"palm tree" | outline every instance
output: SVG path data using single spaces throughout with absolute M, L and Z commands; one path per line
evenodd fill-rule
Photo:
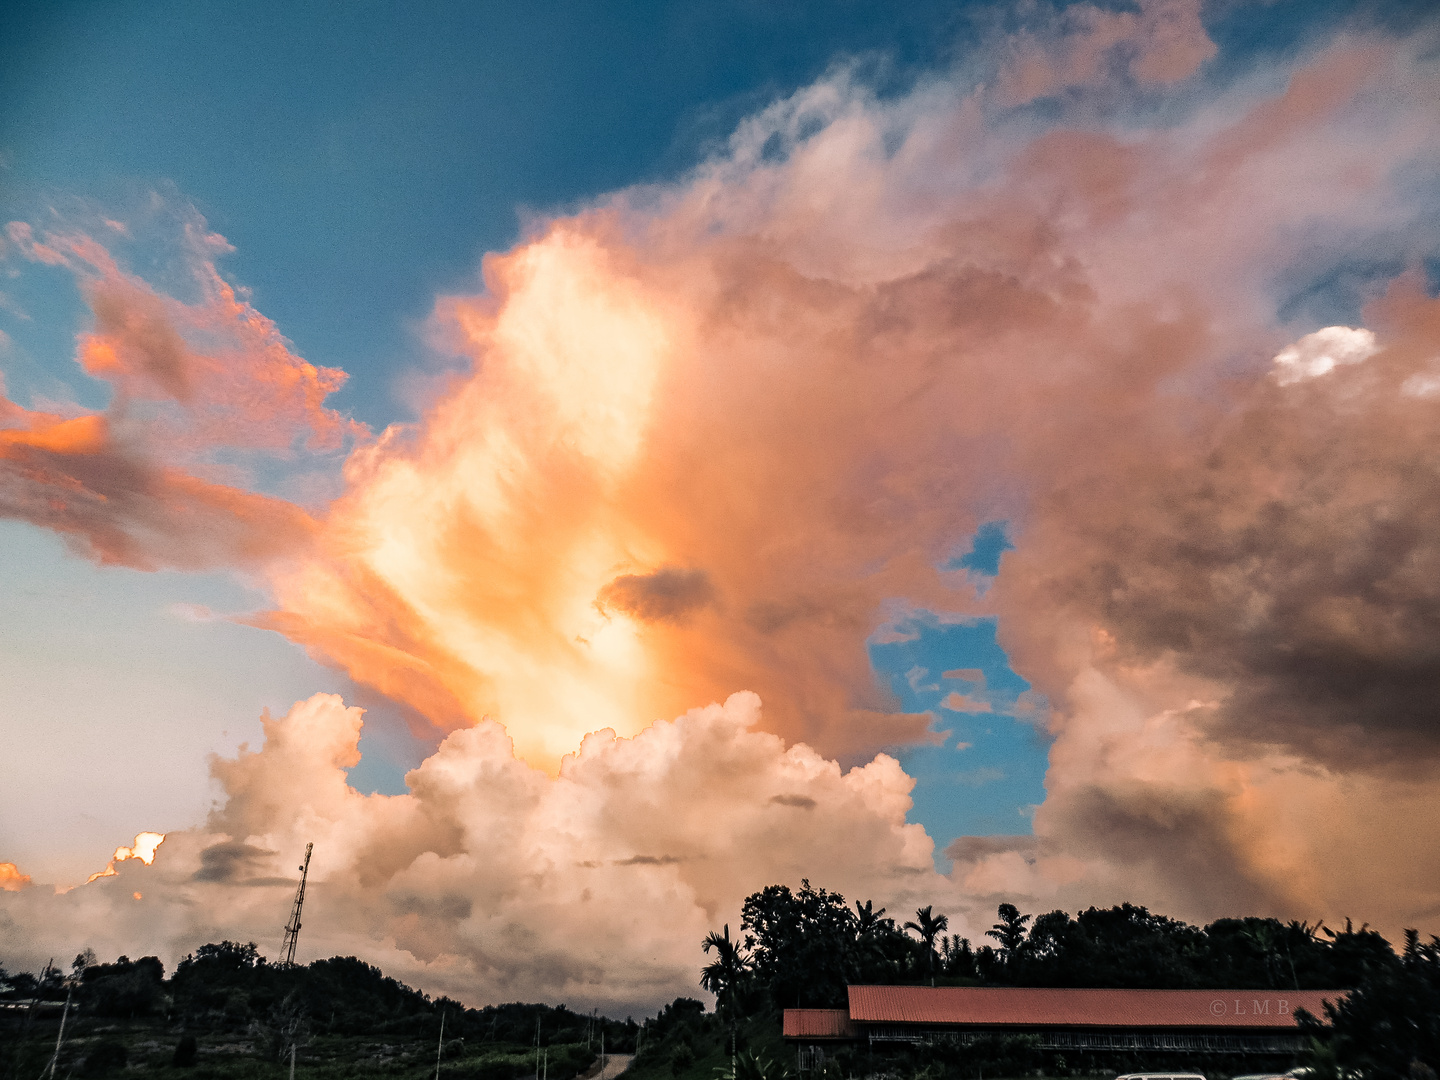
M 731 940 L 726 923 L 723 936 L 710 932 L 701 945 L 707 955 L 713 949 L 716 953 L 716 959 L 702 969 L 700 983 L 703 988 L 715 994 L 719 1005 L 731 1012 L 737 1011 L 739 992 L 751 969 L 751 958 L 743 952 L 738 941 Z
M 877 911 L 873 910 L 873 901 L 867 901 L 862 905 L 857 899 L 855 903 L 857 915 L 856 922 L 856 930 L 857 938 L 864 938 L 878 928 L 885 913 L 886 909 L 882 908 Z
M 1008 969 L 1015 961 L 1026 938 L 1026 925 L 1033 917 L 1029 914 L 1022 915 L 1014 905 L 1007 903 L 1001 903 L 997 910 L 1000 921 L 993 925 L 992 929 L 985 932 L 987 936 L 994 938 L 1000 943 L 1003 959 Z
M 710 931 L 702 943 L 703 951 L 708 954 L 714 948 L 717 958 L 701 970 L 700 985 L 717 996 L 717 1011 L 723 1010 L 729 1022 L 731 1032 L 733 1073 L 740 992 L 752 968 L 752 960 L 741 948 L 738 941 L 732 941 L 726 923 L 723 936 Z
M 948 917 L 944 915 L 932 915 L 932 904 L 916 910 L 916 921 L 906 921 L 903 929 L 916 931 L 924 944 L 927 957 L 927 966 L 930 972 L 932 987 L 934 984 L 934 965 L 935 953 L 934 944 L 936 937 L 948 928 Z

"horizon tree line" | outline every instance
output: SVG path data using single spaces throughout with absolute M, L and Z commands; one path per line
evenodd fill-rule
M 842 895 L 812 886 L 806 878 L 798 891 L 776 884 L 749 895 L 742 906 L 741 939 L 710 933 L 701 947 L 717 956 L 701 970 L 701 985 L 716 995 L 717 1008 L 733 1030 L 744 1015 L 793 1007 L 844 1008 L 851 983 L 1142 989 L 1329 990 L 1345 992 L 1317 1018 L 1300 1012 L 1299 1025 L 1311 1039 L 1315 1080 L 1345 1076 L 1403 1080 L 1434 1080 L 1440 1065 L 1440 936 L 1423 943 L 1415 929 L 1407 930 L 1400 954 L 1378 932 L 1347 920 L 1342 931 L 1304 921 L 1254 917 L 1219 918 L 1201 928 L 1128 903 L 1078 912 L 1021 913 L 1011 902 L 998 904 L 996 923 L 984 934 L 995 941 L 975 947 L 967 938 L 948 934 L 948 917 L 925 905 L 901 926 L 869 900 L 849 906 Z

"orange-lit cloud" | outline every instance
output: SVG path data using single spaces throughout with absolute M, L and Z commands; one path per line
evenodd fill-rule
M 97 561 L 143 568 L 251 567 L 306 544 L 314 525 L 303 509 L 245 489 L 246 475 L 235 468 L 236 454 L 291 458 L 296 451 L 327 452 L 365 434 L 363 427 L 324 407 L 324 398 L 343 383 L 344 373 L 312 366 L 293 353 L 273 325 L 219 276 L 212 259 L 229 247 L 193 216 L 179 226 L 182 261 L 198 300 L 182 304 L 123 270 L 107 248 L 81 231 L 39 236 L 25 222 L 10 222 L 7 234 L 22 257 L 72 270 L 93 312 L 93 327 L 79 337 L 76 360 L 85 373 L 110 384 L 114 396 L 105 411 L 26 409 L 0 394 L 0 514 L 54 529 Z
M 202 832 L 178 833 L 153 868 L 120 859 L 112 876 L 157 875 L 143 894 L 174 921 L 148 932 L 181 949 L 218 924 L 273 926 L 295 850 L 313 838 L 339 930 L 316 947 L 355 951 L 431 986 L 582 999 L 614 955 L 639 956 L 613 1000 L 654 1002 L 677 991 L 698 939 L 755 886 L 802 875 L 891 903 L 937 902 L 961 914 L 1004 897 L 1035 906 L 1140 901 L 1193 920 L 1250 911 L 1313 919 L 1355 915 L 1392 930 L 1440 910 L 1440 865 L 1411 838 L 1440 824 L 1440 753 L 1429 695 L 1440 673 L 1440 524 L 1434 493 L 1440 413 L 1440 307 L 1418 270 L 1373 283 L 1346 321 L 1276 311 L 1302 266 L 1348 267 L 1356 237 L 1382 236 L 1400 266 L 1434 250 L 1433 214 L 1409 179 L 1440 171 L 1436 68 L 1413 42 L 1347 40 L 1298 60 L 1285 85 L 1234 88 L 1162 123 L 1106 124 L 1107 111 L 1191 77 L 1213 52 L 1192 2 L 1154 2 L 1126 14 L 1077 5 L 1001 47 L 995 92 L 940 78 L 882 100 L 844 69 L 745 121 L 724 151 L 675 184 L 622 193 L 536 229 L 510 252 L 485 259 L 483 289 L 437 302 L 432 335 L 470 362 L 416 422 L 359 443 L 345 462 L 345 494 L 318 515 L 164 466 L 133 416 L 0 409 L 0 510 L 71 533 L 99 557 L 139 566 L 262 566 L 275 604 L 249 621 L 280 632 L 450 734 L 400 798 L 362 797 L 346 786 L 361 716 L 322 696 L 266 723 L 266 749 L 215 766 L 229 798 Z M 1049 708 L 1033 717 L 1055 741 L 1033 836 L 957 841 L 949 878 L 932 873 L 925 833 L 904 823 L 910 781 L 882 749 L 930 738 L 931 715 L 905 715 L 874 679 L 866 649 L 914 611 L 997 616 L 1001 644 Z M 79 360 L 126 399 L 153 401 L 197 455 L 241 412 L 260 423 L 251 450 L 328 447 L 357 434 L 320 405 L 340 376 L 308 367 L 199 260 L 204 303 L 180 308 L 119 271 L 83 240 L 12 231 L 27 258 L 79 267 L 96 315 Z M 981 521 L 1008 519 L 1015 547 L 984 596 L 949 561 Z M 977 672 L 957 668 L 947 708 L 990 708 Z M 1041 94 L 1078 102 L 1075 122 L 1013 111 Z M 104 878 L 65 896 L 77 919 L 121 883 Z M 539 927 L 563 906 L 575 937 L 548 941 Z M 206 326 L 236 344 L 229 351 L 196 344 Z
M 28 887 L 32 884 L 30 875 L 22 874 L 15 863 L 5 862 L 0 862 L 0 891 L 17 892 Z
M 132 845 L 128 847 L 124 846 L 117 847 L 110 861 L 104 869 L 89 876 L 87 884 L 101 878 L 117 875 L 116 864 L 132 858 L 137 859 L 145 865 L 153 864 L 158 847 L 165 841 L 165 834 L 153 832 L 141 832 L 136 836 Z
M 988 128 L 984 104 L 925 87 L 906 100 L 877 102 L 843 72 L 741 125 L 728 152 L 673 189 L 626 194 L 550 226 L 485 266 L 485 293 L 440 302 L 436 329 L 474 364 L 413 431 L 397 431 L 353 457 L 318 556 L 277 575 L 274 626 L 448 728 L 499 718 L 526 760 L 549 769 L 596 725 L 625 734 L 742 687 L 760 693 L 770 731 L 860 761 L 886 745 L 923 738 L 931 718 L 902 716 L 873 682 L 864 641 L 908 609 L 995 613 L 1016 668 L 1046 696 L 1055 743 L 1033 858 L 997 879 L 1006 851 L 958 867 L 959 879 L 1045 899 L 1143 896 L 1193 919 L 1246 907 L 1312 918 L 1359 910 L 1387 925 L 1434 908 L 1433 876 L 1395 869 L 1394 905 L 1364 892 L 1365 866 L 1404 867 L 1407 830 L 1383 816 L 1390 783 L 1418 808 L 1435 790 L 1440 748 L 1424 722 L 1434 645 L 1430 476 L 1437 398 L 1419 389 L 1440 352 L 1435 301 L 1404 277 L 1365 310 L 1365 326 L 1290 334 L 1275 325 L 1271 284 L 1305 243 L 1391 225 L 1405 196 L 1386 187 L 1400 162 L 1440 161 L 1440 137 L 1413 109 L 1437 75 L 1402 46 L 1346 45 L 1315 55 L 1281 90 L 1200 113 L 1192 124 L 1118 136 L 1063 125 L 1035 136 Z M 1010 518 L 1018 547 L 985 597 L 941 566 L 981 519 Z M 1182 77 L 1209 52 L 1191 36 L 1194 5 L 1149 5 L 1125 33 L 1178 34 L 1174 64 L 1130 72 L 1143 82 Z M 1366 844 L 1302 822 L 1347 796 L 1372 831 Z M 1169 881 L 1134 882 L 1166 858 Z

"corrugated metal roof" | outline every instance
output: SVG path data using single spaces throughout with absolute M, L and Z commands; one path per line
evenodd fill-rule
M 876 986 L 849 986 L 849 1015 L 852 1023 L 1096 1028 L 1288 1028 L 1294 1025 L 1294 1012 L 1301 1007 L 1323 1019 L 1323 1002 L 1345 996 L 1343 991 L 1290 991 L 1126 990 L 1032 988 Z
M 849 1039 L 857 1036 L 851 1023 L 846 1009 L 785 1009 L 783 1015 L 783 1035 L 787 1038 L 832 1039 Z

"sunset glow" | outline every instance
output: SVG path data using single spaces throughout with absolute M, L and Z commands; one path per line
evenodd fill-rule
M 164 834 L 149 832 L 142 832 L 137 835 L 132 846 L 128 847 L 122 846 L 116 848 L 111 860 L 103 870 L 90 875 L 87 879 L 86 885 L 101 878 L 115 876 L 118 872 L 116 868 L 117 863 L 133 858 L 148 866 L 154 862 L 157 850 L 165 838 Z

